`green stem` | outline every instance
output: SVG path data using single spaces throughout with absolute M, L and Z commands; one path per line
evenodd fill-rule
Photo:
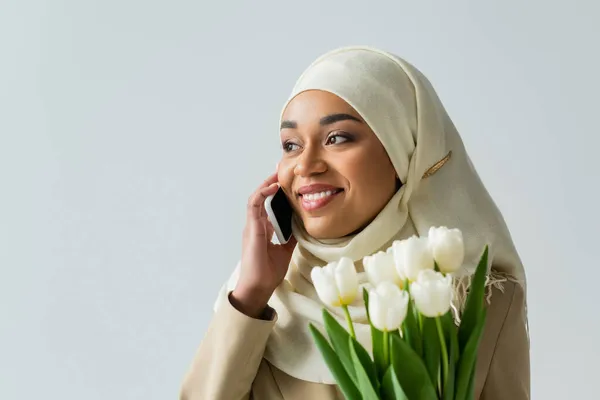
M 352 321 L 347 305 L 343 305 L 342 307 L 344 311 L 349 328 L 350 333 L 353 338 L 356 339 L 356 337 Z
M 383 331 L 383 346 L 384 364 L 387 368 L 390 362 L 389 345 L 389 333 L 386 329 L 386 331 Z
M 443 363 L 442 368 L 443 366 L 443 377 L 442 386 L 445 390 L 447 384 L 449 363 L 448 362 L 448 355 L 446 343 L 442 325 L 441 317 L 436 317 L 435 319 L 439 338 L 440 340 L 442 356 Z

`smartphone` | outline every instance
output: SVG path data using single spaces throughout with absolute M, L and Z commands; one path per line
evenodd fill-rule
M 292 235 L 292 222 L 293 210 L 282 188 L 280 186 L 275 194 L 267 197 L 264 204 L 266 212 L 273 227 L 279 243 L 284 244 L 288 242 Z

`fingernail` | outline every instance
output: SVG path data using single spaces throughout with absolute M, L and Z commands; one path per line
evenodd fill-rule
M 279 161 L 278 163 L 277 161 L 275 170 L 278 171 Z

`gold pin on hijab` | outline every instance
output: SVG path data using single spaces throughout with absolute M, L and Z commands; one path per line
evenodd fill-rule
M 431 176 L 437 172 L 446 162 L 450 160 L 452 154 L 451 150 L 446 156 L 431 167 L 425 172 L 422 178 L 423 179 L 427 178 Z

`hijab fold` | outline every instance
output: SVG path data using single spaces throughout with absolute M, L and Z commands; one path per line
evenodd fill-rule
M 308 90 L 321 90 L 337 95 L 357 111 L 381 141 L 403 185 L 371 223 L 356 235 L 323 242 L 312 238 L 297 219 L 293 223 L 293 233 L 298 241 L 285 280 L 276 290 L 269 303 L 277 312 L 278 319 L 267 344 L 264 357 L 277 368 L 294 377 L 307 381 L 330 384 L 335 382 L 313 341 L 307 325 L 311 323 L 323 331 L 322 314 L 323 303 L 319 299 L 310 278 L 311 269 L 346 256 L 354 260 L 360 273 L 361 288 L 370 286 L 362 269 L 362 258 L 389 247 L 394 240 L 405 239 L 413 235 L 426 236 L 430 227 L 443 226 L 462 229 L 465 245 L 465 265 L 456 276 L 453 309 L 458 321 L 469 284 L 485 245 L 489 245 L 488 287 L 495 285 L 501 288 L 501 283 L 508 279 L 525 287 L 525 273 L 503 217 L 481 181 L 466 151 L 459 134 L 430 83 L 422 73 L 403 59 L 381 50 L 367 47 L 345 47 L 326 53 L 313 62 L 299 78 L 283 110 L 296 95 Z M 360 295 L 350 309 L 357 337 L 367 350 L 371 348 L 370 330 Z M 238 276 L 237 271 L 221 291 L 218 302 L 226 301 L 227 293 L 234 288 Z M 345 324 L 342 309 L 329 309 L 341 324 Z

